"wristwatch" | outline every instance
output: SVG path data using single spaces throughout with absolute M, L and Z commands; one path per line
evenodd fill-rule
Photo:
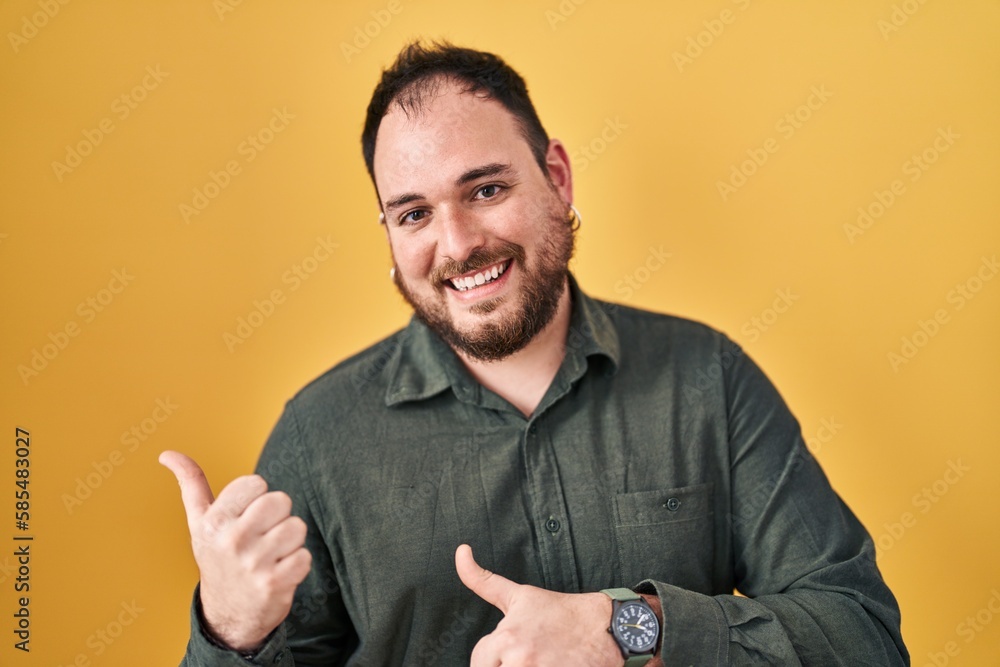
M 613 607 L 609 631 L 617 642 L 625 660 L 625 667 L 639 667 L 646 664 L 651 659 L 658 644 L 660 633 L 660 623 L 650 605 L 638 594 L 626 588 L 614 588 L 600 591 L 611 598 Z

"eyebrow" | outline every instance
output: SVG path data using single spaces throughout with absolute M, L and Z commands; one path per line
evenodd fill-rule
M 465 171 L 455 181 L 455 186 L 462 186 L 481 178 L 494 176 L 507 175 L 513 172 L 512 166 L 508 163 L 491 163 Z M 387 201 L 385 205 L 385 211 L 388 212 L 414 201 L 425 199 L 424 195 L 412 192 L 397 196 Z

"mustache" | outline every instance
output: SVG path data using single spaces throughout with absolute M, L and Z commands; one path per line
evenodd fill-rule
M 518 244 L 510 242 L 503 242 L 494 248 L 474 250 L 464 261 L 447 260 L 433 270 L 431 274 L 432 282 L 441 283 L 452 277 L 476 271 L 506 259 L 511 258 L 519 262 L 523 263 L 525 255 L 524 248 Z

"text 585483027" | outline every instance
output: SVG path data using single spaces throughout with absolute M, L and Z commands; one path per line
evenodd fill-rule
M 30 492 L 28 487 L 30 479 L 30 432 L 16 427 L 15 470 L 16 483 L 15 496 L 16 500 L 15 509 L 15 526 L 22 531 L 27 531 L 29 526 L 28 522 L 30 518 Z

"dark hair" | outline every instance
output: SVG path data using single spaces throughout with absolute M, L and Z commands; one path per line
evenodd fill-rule
M 403 47 L 390 69 L 385 69 L 368 106 L 362 137 L 362 150 L 368 172 L 374 185 L 374 158 L 376 139 L 380 123 L 394 101 L 407 113 L 418 111 L 427 97 L 435 92 L 443 78 L 465 83 L 464 93 L 483 93 L 502 104 L 515 118 L 539 166 L 547 177 L 546 156 L 549 139 L 530 100 L 525 83 L 521 76 L 499 57 L 490 53 L 455 46 L 446 41 L 433 42 L 427 47 L 418 40 Z

